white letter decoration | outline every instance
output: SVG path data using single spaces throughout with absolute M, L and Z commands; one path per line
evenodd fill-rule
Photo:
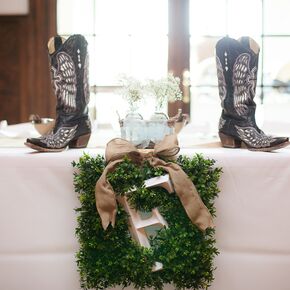
M 146 219 L 142 219 L 138 211 L 131 208 L 128 202 L 126 197 L 118 197 L 118 201 L 120 202 L 128 214 L 129 216 L 129 229 L 132 236 L 141 246 L 145 247 L 150 248 L 150 244 L 145 229 L 147 227 L 157 225 L 163 227 L 169 227 L 166 221 L 159 212 L 157 208 L 152 210 L 152 216 Z M 162 176 L 149 179 L 145 181 L 145 186 L 146 188 L 159 186 L 164 188 L 170 193 L 174 192 L 174 190 L 168 174 Z M 152 269 L 152 271 L 157 271 L 162 269 L 163 265 L 159 262 L 155 262 L 155 264 Z

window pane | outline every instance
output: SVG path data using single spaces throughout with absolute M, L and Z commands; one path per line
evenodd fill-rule
M 165 36 L 153 37 L 144 37 L 140 36 L 132 37 L 131 56 L 131 63 L 130 74 L 140 79 L 153 78 L 157 79 L 163 77 L 167 74 L 168 50 L 168 37 L 164 35 Z
M 83 1 L 75 0 L 57 0 L 57 26 L 58 34 L 63 35 L 77 34 L 78 33 L 86 35 L 93 34 L 94 30 L 94 0 L 81 0 Z
M 224 35 L 226 32 L 226 0 L 190 0 L 190 35 Z
M 107 124 L 111 124 L 115 130 L 119 132 L 119 115 L 122 120 L 126 116 L 129 110 L 129 106 L 127 101 L 123 99 L 121 95 L 118 93 L 118 89 L 116 89 L 112 92 L 100 92 L 96 94 L 91 94 L 91 100 L 90 104 L 93 112 L 95 109 L 95 112 L 91 116 L 95 115 L 98 123 Z M 154 103 L 152 99 L 148 97 L 148 98 L 143 101 L 138 110 L 138 112 L 142 115 L 144 119 L 149 119 L 154 111 Z
M 126 74 L 140 79 L 153 78 L 159 78 L 167 74 L 167 57 L 168 37 L 149 38 L 128 36 L 110 38 L 112 37 L 100 37 L 96 36 L 95 55 L 96 62 L 93 80 L 98 85 L 104 86 L 107 85 L 117 85 L 120 74 Z
M 282 37 L 284 38 L 276 37 L 266 37 L 264 40 L 264 85 L 273 85 L 274 80 L 281 83 L 281 85 L 285 84 L 290 82 L 290 36 L 288 37 Z
M 128 107 L 125 101 L 115 92 L 114 88 L 118 83 L 121 74 L 126 74 L 139 79 L 152 78 L 159 78 L 167 75 L 168 51 L 168 0 L 81 0 L 58 0 L 58 33 L 65 36 L 77 33 L 83 34 L 87 38 L 90 58 L 90 86 L 96 86 L 97 94 L 91 94 L 90 110 L 94 120 L 95 113 L 93 109 L 97 108 L 97 121 L 103 123 L 111 123 L 117 119 L 116 109 L 118 109 L 121 117 L 124 117 Z M 146 110 L 150 112 L 152 108 L 149 109 L 145 106 L 152 106 L 152 102 L 148 101 L 147 105 L 142 106 L 143 112 L 140 113 L 146 116 Z
M 133 8 L 128 9 L 131 11 L 131 24 L 130 26 L 132 34 L 145 34 L 164 35 L 164 36 L 168 34 L 168 0 L 131 0 L 131 7 Z
M 167 0 L 121 0 L 96 0 L 96 22 L 95 26 L 97 34 L 136 34 L 168 34 L 168 13 Z
M 289 34 L 290 20 L 289 14 L 290 8 L 290 1 L 288 0 L 264 0 L 265 21 L 264 22 L 264 33 L 267 34 Z
M 96 36 L 95 41 L 95 52 L 94 50 L 95 58 L 95 74 L 94 81 L 96 85 L 108 86 L 117 84 L 118 78 L 121 73 L 128 74 L 130 73 L 130 57 L 131 53 L 130 42 L 130 36 L 109 37 L 111 36 Z
M 218 87 L 192 87 L 191 92 L 191 121 L 195 127 L 195 133 L 198 137 L 215 136 L 217 135 L 219 119 L 221 112 L 220 97 L 219 99 Z
M 109 86 L 116 85 L 120 74 L 124 74 L 133 75 L 138 78 L 157 78 L 166 75 L 167 71 L 168 41 L 167 35 L 168 31 L 168 0 L 162 0 L 86 0 L 82 1 L 76 0 L 58 0 L 58 33 L 62 35 L 68 35 L 76 33 L 80 33 L 85 35 L 89 43 L 90 65 L 90 85 Z
M 119 114 L 121 118 L 125 118 L 124 117 L 127 108 L 127 104 L 126 103 L 118 93 L 113 92 L 109 92 L 107 93 L 103 92 L 101 93 L 97 93 L 96 96 L 95 102 L 96 112 L 96 116 L 98 121 L 101 120 L 101 123 L 110 124 L 117 130 L 119 126 L 118 119 L 118 114 Z
M 190 76 L 191 80 L 191 120 L 195 127 L 195 133 L 198 137 L 213 136 L 217 134 L 217 126 L 221 112 L 220 101 L 217 84 L 216 64 L 215 57 L 215 47 L 216 43 L 219 38 L 209 37 L 203 37 L 197 38 L 191 40 L 191 72 Z
M 191 71 L 191 85 L 194 86 L 217 86 L 216 66 L 215 61 L 215 47 L 216 43 L 219 38 L 209 37 L 192 38 L 191 39 L 190 63 Z
M 289 136 L 289 123 L 290 101 L 290 91 L 277 89 L 273 88 L 265 88 L 264 93 L 264 99 L 262 107 L 261 117 L 263 128 L 267 133 L 275 135 L 284 135 Z
M 231 37 L 238 38 L 241 36 L 247 36 L 256 37 L 260 36 L 262 27 L 262 11 L 261 0 L 245 0 L 241 1 L 237 0 L 228 0 L 228 33 Z
M 153 78 L 159 78 L 166 75 L 167 71 L 167 54 L 168 40 L 167 36 L 155 38 L 151 37 L 150 38 L 127 36 L 114 37 L 96 36 L 96 41 L 94 51 L 94 55 L 95 63 L 93 68 L 92 83 L 103 86 L 117 85 L 120 74 L 126 74 L 140 79 Z

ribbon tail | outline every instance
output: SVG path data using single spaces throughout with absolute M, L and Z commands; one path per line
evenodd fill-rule
M 111 223 L 112 227 L 116 226 L 115 225 L 116 215 L 116 210 L 114 210 L 113 209 L 112 214 L 108 214 L 104 212 L 102 213 L 101 217 L 101 221 L 103 229 L 106 230 Z
M 181 202 L 188 216 L 192 222 L 194 224 L 200 229 L 204 231 L 208 228 L 214 228 L 213 218 L 201 199 L 193 183 L 179 165 L 169 162 L 167 163 L 162 160 L 158 158 L 154 158 L 154 160 L 151 165 L 162 168 L 167 171 L 170 177 L 174 187 L 175 191 Z
M 103 229 L 106 230 L 110 223 L 111 223 L 114 228 L 116 218 L 117 208 L 116 196 L 111 185 L 107 179 L 107 174 L 113 171 L 115 168 L 123 160 L 116 160 L 109 163 L 104 170 L 101 176 L 98 180 L 95 187 L 95 191 L 96 207 L 101 219 Z

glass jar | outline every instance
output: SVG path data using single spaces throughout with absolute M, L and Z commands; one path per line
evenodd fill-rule
M 165 136 L 173 133 L 173 128 L 169 127 L 168 122 L 168 117 L 165 113 L 155 111 L 157 112 L 154 112 L 147 124 L 148 135 L 148 139 L 155 144 L 163 139 Z
M 129 112 L 121 123 L 121 137 L 129 141 L 139 148 L 144 148 L 148 146 L 149 142 L 148 140 L 147 142 L 147 133 L 145 129 L 145 122 L 143 119 L 142 115 L 136 112 Z

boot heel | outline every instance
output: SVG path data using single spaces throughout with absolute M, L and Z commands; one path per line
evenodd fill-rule
M 69 148 L 83 148 L 87 147 L 88 141 L 89 143 L 90 135 L 92 134 L 88 133 L 90 134 L 83 135 L 74 140 L 70 141 L 69 146 Z
M 219 133 L 219 136 L 223 147 L 230 148 L 240 148 L 241 146 L 242 141 L 241 143 L 241 141 L 236 139 L 231 136 L 227 135 L 223 133 Z

